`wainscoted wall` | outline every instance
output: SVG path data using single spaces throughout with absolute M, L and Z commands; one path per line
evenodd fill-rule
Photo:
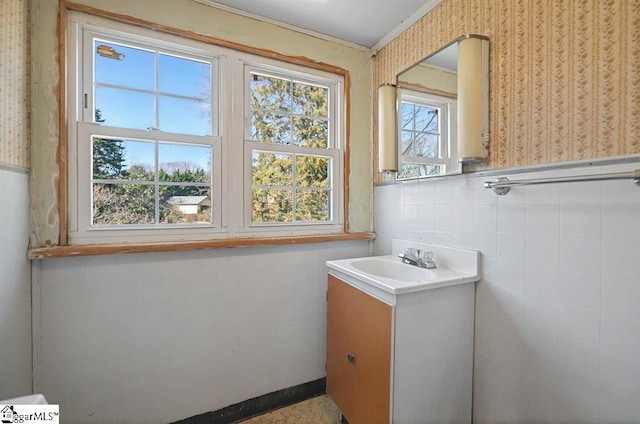
M 474 386 L 474 423 L 529 423 L 533 422 L 640 423 L 640 218 L 640 187 L 631 180 L 558 184 L 515 188 L 504 197 L 483 188 L 483 182 L 497 177 L 470 176 L 379 186 L 374 189 L 374 224 L 378 237 L 374 243 L 374 254 L 390 254 L 390 240 L 394 237 L 422 240 L 446 245 L 479 249 L 482 253 L 483 279 L 477 283 Z M 640 168 L 640 163 L 630 165 L 592 166 L 562 171 L 508 175 L 513 180 L 545 176 L 627 171 Z
M 640 153 L 640 74 L 636 71 L 640 66 L 640 2 L 624 0 L 540 0 L 518 1 L 486 0 L 444 0 L 441 4 L 376 54 L 374 61 L 374 88 L 383 83 L 394 83 L 397 74 L 462 34 L 479 33 L 490 37 L 490 129 L 491 133 L 490 168 L 499 168 L 524 166 Z M 374 137 L 377 137 L 377 115 L 374 119 Z M 379 181 L 383 176 L 376 173 Z
M 490 177 L 468 175 L 438 180 L 375 187 L 374 192 L 374 228 L 378 235 L 373 247 L 377 253 L 386 253 L 394 236 L 478 249 L 483 253 L 484 279 L 477 285 L 475 358 L 474 423 L 509 422 L 640 422 L 640 251 L 640 187 L 628 181 L 566 184 L 513 189 L 507 196 L 499 197 L 481 185 Z M 460 34 L 478 33 L 490 36 L 490 121 L 491 141 L 489 167 L 495 169 L 536 165 L 640 153 L 640 74 L 634 70 L 640 65 L 640 2 L 621 0 L 542 1 L 446 0 L 378 53 L 374 59 L 374 85 L 395 80 L 395 75 Z M 551 171 L 544 174 L 587 173 L 639 168 L 640 164 Z M 509 178 L 529 178 L 535 175 L 523 173 Z
M 30 394 L 32 386 L 31 375 L 31 274 L 30 262 L 25 258 L 28 244 L 28 213 L 29 209 L 28 174 L 26 170 L 21 168 L 11 168 L 0 164 L 0 320 L 0 399 L 3 399 Z
M 40 341 L 35 347 L 35 390 L 43 392 L 52 403 L 60 403 L 65 423 L 144 422 L 169 422 L 217 409 L 267 393 L 325 377 L 326 260 L 369 255 L 369 241 L 157 254 L 137 254 L 34 261 L 35 337 Z
M 1 0 L 0 5 L 0 347 L 0 400 L 32 393 L 31 338 L 31 275 L 30 262 L 26 259 L 29 231 L 29 156 L 30 150 L 29 73 L 29 16 L 30 0 Z
M 29 137 L 30 130 L 29 111 L 30 105 L 28 93 L 30 84 L 29 59 L 30 52 L 29 33 L 29 12 L 30 4 L 29 0 L 1 0 L 0 5 L 0 162 L 28 168 L 30 162 Z
M 149 254 L 101 256 L 33 261 L 34 331 L 34 387 L 54 403 L 60 403 L 65 423 L 146 422 L 170 422 L 220 408 L 257 396 L 324 377 L 326 260 L 370 254 L 370 242 L 358 242 Z M 306 57 L 350 70 L 351 124 L 347 131 L 350 149 L 350 230 L 369 231 L 372 225 L 371 118 L 371 63 L 366 50 L 330 42 L 186 0 L 159 2 L 152 0 L 77 0 L 81 4 L 199 34 L 275 51 L 285 55 Z M 59 227 L 55 187 L 60 177 L 56 160 L 59 112 L 57 101 L 58 68 L 58 0 L 33 0 L 33 106 L 32 205 L 31 246 L 58 245 Z

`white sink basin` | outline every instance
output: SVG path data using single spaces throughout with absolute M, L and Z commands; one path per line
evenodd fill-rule
M 392 305 L 396 302 L 395 296 L 406 293 L 439 288 L 459 284 L 474 282 L 479 280 L 479 252 L 404 240 L 394 239 L 392 247 L 393 255 L 366 257 L 328 261 L 329 272 L 335 276 Z M 434 252 L 437 269 L 427 269 L 412 265 L 404 264 L 397 255 L 408 247 L 415 248 Z
M 362 259 L 354 260 L 351 264 L 354 268 L 363 272 L 373 275 L 388 279 L 394 279 L 399 281 L 414 282 L 425 282 L 435 277 L 435 273 L 427 269 L 402 263 L 398 257 L 398 262 L 394 262 L 387 260 L 383 260 L 373 257 Z

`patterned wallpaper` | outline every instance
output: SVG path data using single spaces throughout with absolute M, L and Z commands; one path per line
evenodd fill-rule
M 29 92 L 29 58 L 30 54 L 28 38 L 29 32 L 29 0 L 0 0 L 0 162 L 29 168 L 30 111 Z
M 461 34 L 471 33 L 490 36 L 490 122 L 491 140 L 489 166 L 493 168 L 515 167 L 603 157 L 640 154 L 640 0 L 444 0 L 441 4 L 380 51 L 374 58 L 374 86 L 387 82 L 394 82 L 396 74 Z M 374 134 L 377 139 L 377 115 L 374 119 Z

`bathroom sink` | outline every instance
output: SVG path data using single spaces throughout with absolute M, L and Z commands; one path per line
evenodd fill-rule
M 361 259 L 352 261 L 352 266 L 356 269 L 366 273 L 388 279 L 393 279 L 401 281 L 414 282 L 423 282 L 435 278 L 435 273 L 427 269 L 405 264 L 399 261 L 393 262 L 386 257 L 382 258 L 372 258 Z
M 455 248 L 399 239 L 392 239 L 392 255 L 375 256 L 327 261 L 330 273 L 339 278 L 389 304 L 394 305 L 396 301 L 396 296 L 401 294 L 444 287 L 452 285 L 474 282 L 479 280 L 479 252 L 471 250 Z M 433 252 L 437 267 L 433 269 L 427 269 L 403 263 L 398 256 L 406 248 L 414 248 Z

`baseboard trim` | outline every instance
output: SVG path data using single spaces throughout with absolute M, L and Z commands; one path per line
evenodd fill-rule
M 308 399 L 326 393 L 326 378 L 322 378 L 317 380 L 284 389 L 241 402 L 221 409 L 216 411 L 209 412 L 182 420 L 172 424 L 227 424 L 245 420 L 258 415 Z

